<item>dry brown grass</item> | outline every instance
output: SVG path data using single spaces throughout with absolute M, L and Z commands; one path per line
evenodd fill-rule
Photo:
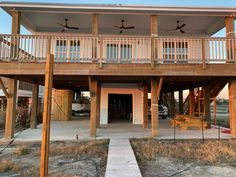
M 20 171 L 20 166 L 16 164 L 12 161 L 7 159 L 4 159 L 0 161 L 0 173 L 3 173 L 11 171 L 12 172 L 16 172 Z
M 97 141 L 83 142 L 79 142 L 78 144 L 68 145 L 70 146 L 54 147 L 55 146 L 50 147 L 50 156 L 62 155 L 69 154 L 77 154 L 82 155 L 91 156 L 95 155 L 98 156 L 101 154 L 106 154 L 106 150 L 108 149 L 103 147 L 108 146 L 108 141 L 106 140 L 95 140 Z
M 145 160 L 153 160 L 158 157 L 163 157 L 172 158 L 180 160 L 184 162 L 195 162 L 201 164 L 207 164 L 212 165 L 210 164 L 225 163 L 235 163 L 236 157 L 236 140 L 223 140 L 219 141 L 215 140 L 205 140 L 205 144 L 200 140 L 178 140 L 175 145 L 172 140 L 158 140 L 149 138 L 151 139 L 134 139 L 130 141 L 134 150 L 137 158 L 142 161 Z
M 26 155 L 30 153 L 30 151 L 26 146 L 22 146 L 18 148 L 17 147 L 15 154 L 16 152 L 17 157 L 18 156 Z

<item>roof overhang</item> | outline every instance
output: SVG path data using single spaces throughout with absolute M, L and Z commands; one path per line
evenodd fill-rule
M 201 33 L 205 33 L 205 35 L 211 35 L 213 34 L 225 26 L 224 19 L 228 16 L 233 16 L 235 19 L 236 11 L 236 7 L 180 7 L 154 6 L 132 5 L 108 4 L 69 4 L 47 3 L 40 3 L 6 2 L 1 2 L 0 5 L 7 13 L 11 14 L 11 10 L 16 10 L 22 12 L 22 23 L 25 27 L 31 31 L 41 31 L 38 29 L 42 29 L 42 26 L 37 26 L 41 23 L 35 24 L 37 20 L 36 20 L 31 17 L 31 14 L 42 14 L 47 14 L 47 17 L 53 19 L 53 16 L 58 15 L 58 17 L 72 14 L 77 16 L 81 14 L 87 15 L 96 14 L 106 15 L 107 14 L 116 16 L 131 15 L 145 16 L 152 15 L 156 15 L 166 18 L 161 20 L 164 21 L 169 17 L 167 21 L 176 21 L 176 17 L 181 17 L 185 20 L 195 22 L 191 18 L 195 17 L 201 19 L 199 23 L 205 23 L 198 25 L 202 25 Z M 40 15 L 36 16 L 40 19 Z M 142 23 L 141 19 L 139 22 Z

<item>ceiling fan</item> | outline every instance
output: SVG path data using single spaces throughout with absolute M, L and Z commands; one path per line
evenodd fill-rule
M 180 21 L 178 19 L 177 23 L 177 27 L 175 29 L 169 30 L 167 31 L 180 31 L 181 33 L 185 33 L 185 32 L 182 28 L 186 26 L 186 24 L 184 24 L 180 25 Z
M 113 27 L 120 29 L 119 35 L 120 34 L 122 34 L 124 30 L 130 29 L 134 29 L 136 27 L 134 26 L 124 26 L 124 20 L 121 20 L 121 26 L 116 26 L 114 25 Z
M 57 23 L 58 25 L 62 27 L 62 28 L 61 32 L 68 31 L 70 29 L 79 30 L 79 28 L 77 27 L 73 27 L 68 25 L 68 20 L 66 17 L 65 22 L 65 24 L 64 25 L 60 23 Z

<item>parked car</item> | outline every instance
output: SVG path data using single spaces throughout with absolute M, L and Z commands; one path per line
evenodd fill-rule
M 168 116 L 168 109 L 165 105 L 159 104 L 158 107 L 158 114 L 159 118 L 166 119 Z M 148 116 L 151 117 L 151 106 L 149 106 Z
M 89 116 L 90 112 L 90 106 L 89 104 L 73 103 L 72 104 L 72 115 L 75 116 Z

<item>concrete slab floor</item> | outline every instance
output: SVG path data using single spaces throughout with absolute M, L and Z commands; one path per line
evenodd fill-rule
M 77 118 L 77 120 L 67 121 L 68 122 L 60 121 L 51 121 L 51 128 L 50 139 L 51 141 L 62 140 L 76 140 L 77 133 L 79 139 L 91 139 L 89 133 L 89 118 Z M 108 126 L 102 127 L 97 129 L 97 139 L 113 138 L 117 139 L 124 138 L 132 138 L 151 137 L 151 127 L 149 123 L 149 128 L 143 129 L 141 125 L 134 125 L 128 122 L 116 122 L 118 123 L 113 123 L 106 125 Z M 17 140 L 22 141 L 41 141 L 42 135 L 42 124 L 40 124 L 37 129 L 27 129 L 22 132 L 17 138 Z M 159 135 L 156 139 L 173 139 L 173 129 L 170 125 L 169 120 L 159 120 Z M 199 130 L 194 130 L 180 131 L 177 127 L 176 132 L 176 139 L 201 139 L 203 133 Z M 218 131 L 215 127 L 204 131 L 204 138 L 218 138 Z M 230 134 L 220 133 L 221 138 L 231 138 Z M 17 135 L 18 133 L 14 134 Z

